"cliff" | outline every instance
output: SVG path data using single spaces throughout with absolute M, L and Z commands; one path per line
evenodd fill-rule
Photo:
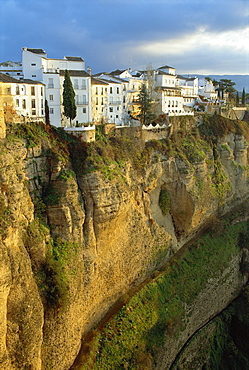
M 1 182 L 0 194 L 1 208 L 0 222 L 1 252 L 1 329 L 0 361 L 1 367 L 7 370 L 24 369 L 61 369 L 81 368 L 84 339 L 89 330 L 100 321 L 121 296 L 138 286 L 154 271 L 159 269 L 189 241 L 194 238 L 204 229 L 230 211 L 245 204 L 249 195 L 248 174 L 248 128 L 246 122 L 232 121 L 216 116 L 205 117 L 198 129 L 190 122 L 181 121 L 177 130 L 168 139 L 146 143 L 136 137 L 109 134 L 107 138 L 100 133 L 96 143 L 85 144 L 59 130 L 36 124 L 16 125 L 8 128 L 6 139 L 2 139 L 0 144 Z M 158 367 L 167 368 L 191 333 L 226 306 L 239 293 L 248 277 L 240 272 L 241 251 L 234 253 L 230 265 L 221 266 L 220 276 L 203 286 L 195 304 L 191 302 L 192 317 L 182 336 L 172 346 L 171 355 L 167 354 L 166 346 L 157 356 Z M 216 290 L 220 285 L 219 300 L 213 305 Z M 199 300 L 210 301 L 206 308 L 200 308 Z M 238 216 L 246 220 L 247 209 L 243 206 L 244 213 Z M 149 369 L 155 366 L 149 354 Z

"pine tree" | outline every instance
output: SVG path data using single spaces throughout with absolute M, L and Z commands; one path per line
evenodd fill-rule
M 240 101 L 239 98 L 239 94 L 237 90 L 236 97 L 236 105 L 238 106 Z
M 140 87 L 139 97 L 138 100 L 140 107 L 140 114 L 137 116 L 141 118 L 140 119 L 141 124 L 148 125 L 154 120 L 156 116 L 153 110 L 153 104 L 146 83 L 142 83 Z
M 45 101 L 45 121 L 46 125 L 50 125 L 50 119 L 49 112 L 49 108 L 48 103 L 46 98 Z
M 242 105 L 245 105 L 246 101 L 246 97 L 245 88 L 243 88 L 242 95 Z
M 77 107 L 76 109 L 75 97 L 75 93 L 73 87 L 68 70 L 66 70 L 65 73 L 64 81 L 63 86 L 63 98 L 64 114 L 66 117 L 70 119 L 70 127 L 71 125 L 71 121 L 76 117 Z

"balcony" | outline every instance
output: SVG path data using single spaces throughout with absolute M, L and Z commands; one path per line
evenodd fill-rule
M 109 101 L 109 105 L 121 105 L 122 103 L 122 101 L 120 100 L 116 100 L 118 101 Z
M 84 106 L 89 105 L 89 102 L 88 101 L 78 100 L 77 102 L 76 100 L 76 105 L 79 106 Z

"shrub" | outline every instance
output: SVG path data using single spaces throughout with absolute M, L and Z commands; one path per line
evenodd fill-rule
M 159 201 L 159 206 L 164 216 L 167 215 L 170 210 L 171 204 L 170 196 L 169 195 L 167 191 L 168 190 L 162 189 L 160 191 L 159 198 L 158 203 Z

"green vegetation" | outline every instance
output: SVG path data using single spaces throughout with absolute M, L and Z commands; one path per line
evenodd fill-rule
M 77 110 L 75 100 L 75 93 L 68 70 L 66 70 L 65 73 L 63 85 L 63 99 L 64 115 L 68 118 L 70 119 L 70 124 L 71 126 L 71 121 L 75 118 L 77 114 Z
M 43 138 L 44 139 L 48 139 L 49 136 L 45 129 L 44 123 L 40 123 L 28 122 L 27 123 L 13 124 L 7 126 L 7 139 L 12 137 L 12 138 L 16 137 L 25 140 L 28 148 L 30 148 L 40 144 Z
M 218 138 L 220 138 L 230 133 L 235 133 L 240 135 L 244 135 L 247 142 L 249 142 L 249 124 L 243 121 L 233 120 L 223 117 L 217 114 L 212 115 L 214 116 L 206 115 L 203 118 L 203 123 L 198 127 L 201 137 L 206 141 L 210 143 L 217 143 Z
M 248 340 L 249 322 L 249 287 L 247 286 L 242 294 L 227 308 L 214 320 L 216 327 L 216 331 L 213 337 L 209 355 L 210 361 L 204 370 L 220 370 L 249 369 L 249 344 Z
M 168 336 L 177 336 L 180 330 L 184 329 L 185 305 L 190 304 L 205 286 L 211 277 L 216 277 L 228 266 L 232 256 L 238 253 L 237 241 L 239 234 L 247 228 L 246 224 L 242 223 L 230 226 L 230 222 L 221 222 L 217 228 L 219 235 L 215 234 L 215 229 L 199 240 L 177 260 L 173 260 L 165 266 L 165 270 L 157 274 L 156 278 L 134 295 L 104 327 L 102 331 L 94 330 L 95 335 L 91 342 L 86 344 L 90 349 L 89 355 L 84 358 L 84 364 L 80 370 L 86 370 L 90 363 L 96 369 L 146 369 L 145 365 L 158 351 Z
M 159 196 L 159 206 L 164 216 L 167 215 L 170 210 L 171 202 L 170 197 L 168 193 L 165 189 L 161 189 Z
M 139 104 L 140 112 L 138 116 L 142 125 L 149 125 L 156 117 L 154 110 L 152 99 L 150 95 L 151 95 L 146 83 L 142 83 L 139 90 L 138 102 Z
M 61 195 L 58 189 L 51 183 L 50 183 L 44 192 L 42 199 L 45 205 L 47 206 L 51 206 L 58 205 L 61 197 Z
M 44 155 L 50 158 L 54 158 L 63 162 L 68 161 L 69 157 L 68 142 L 70 141 L 70 137 L 67 135 L 63 129 L 59 129 L 49 125 L 45 125 L 41 122 L 28 122 L 26 123 L 8 124 L 6 130 L 7 135 L 6 137 L 7 141 L 25 140 L 27 148 L 31 148 L 36 146 L 41 145 L 44 150 Z

